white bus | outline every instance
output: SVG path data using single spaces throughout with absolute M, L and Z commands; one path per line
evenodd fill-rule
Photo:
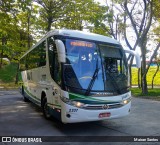
M 70 123 L 102 120 L 116 118 L 128 115 L 130 113 L 131 101 L 131 95 L 129 83 L 128 65 L 125 52 L 130 53 L 136 56 L 136 61 L 137 67 L 140 67 L 140 57 L 132 51 L 124 50 L 118 41 L 108 37 L 96 34 L 73 30 L 52 30 L 20 58 L 20 69 L 23 83 L 22 86 L 22 93 L 25 101 L 29 100 L 42 107 L 43 113 L 45 118 L 53 116 L 65 123 Z

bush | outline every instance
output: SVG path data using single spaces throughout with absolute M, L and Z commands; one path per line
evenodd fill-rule
M 17 70 L 18 64 L 14 63 L 10 63 L 12 64 L 9 64 L 0 69 L 0 78 L 1 82 L 2 82 L 6 83 L 15 81 L 16 72 Z
M 10 62 L 4 59 L 2 61 L 2 66 L 9 65 L 10 63 Z

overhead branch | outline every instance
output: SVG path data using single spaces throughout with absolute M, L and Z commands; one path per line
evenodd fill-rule
M 132 13 L 135 8 L 136 3 L 137 5 L 138 0 L 135 1 L 137 2 L 134 2 L 134 4 L 131 10 L 131 15 Z
M 130 19 L 132 25 L 135 32 L 137 39 L 139 36 L 139 35 L 138 31 L 136 27 L 136 25 L 132 16 L 132 13 L 130 13 L 128 8 L 127 5 L 128 1 L 126 0 L 125 0 L 124 5 L 125 10 Z
M 129 42 L 126 34 L 126 14 L 124 17 L 124 22 L 125 26 L 124 31 L 124 35 L 125 41 L 130 50 L 132 50 L 132 47 Z
M 146 2 L 147 1 L 143 0 L 144 2 L 144 8 L 142 20 L 140 26 L 139 33 L 140 35 L 143 29 L 144 23 L 146 16 L 146 12 L 145 14 L 147 7 L 146 6 Z
M 142 38 L 146 37 L 147 34 L 151 26 L 153 17 L 153 5 L 152 1 L 147 1 L 149 2 L 150 10 L 149 8 L 150 12 L 149 19 L 145 29 L 144 30 L 141 37 Z M 145 1 L 146 0 L 144 0 L 144 1 Z

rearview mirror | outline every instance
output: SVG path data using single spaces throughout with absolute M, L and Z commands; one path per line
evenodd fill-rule
M 139 68 L 141 67 L 141 62 L 140 55 L 136 52 L 132 50 L 124 50 L 126 54 L 127 53 L 134 55 L 136 59 L 136 67 Z
M 62 63 L 66 62 L 66 58 L 65 49 L 64 43 L 60 40 L 55 40 L 56 48 L 57 48 L 58 58 L 59 62 L 64 62 Z

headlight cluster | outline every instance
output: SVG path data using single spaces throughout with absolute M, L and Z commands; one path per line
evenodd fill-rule
M 122 101 L 123 106 L 124 105 L 128 104 L 131 100 L 131 97 L 130 97 L 126 99 L 123 99 Z
M 131 92 L 130 92 L 126 94 L 122 97 L 122 101 L 121 104 L 124 105 L 128 104 L 131 100 Z
M 74 101 L 62 96 L 61 99 L 62 101 L 68 104 L 79 108 L 83 108 L 85 104 L 77 101 Z

